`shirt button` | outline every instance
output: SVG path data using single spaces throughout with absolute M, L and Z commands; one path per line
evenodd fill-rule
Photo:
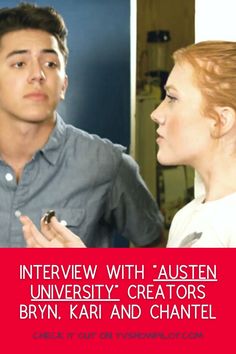
M 67 226 L 67 224 L 66 220 L 61 220 L 60 222 L 63 226 Z
M 5 179 L 9 182 L 13 180 L 13 175 L 11 173 L 7 173 L 5 176 Z
M 17 210 L 15 211 L 15 215 L 18 219 L 21 215 L 21 214 L 20 210 Z

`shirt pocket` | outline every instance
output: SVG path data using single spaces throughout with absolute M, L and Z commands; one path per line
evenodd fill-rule
M 58 220 L 74 233 L 79 236 L 80 236 L 83 241 L 83 239 L 84 227 L 83 222 L 85 219 L 85 209 L 69 208 L 54 208 L 55 214 Z M 48 213 L 48 209 L 42 209 L 42 217 L 47 211 Z

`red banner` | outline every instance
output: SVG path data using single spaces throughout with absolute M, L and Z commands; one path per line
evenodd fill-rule
M 235 349 L 234 338 L 234 328 L 236 288 L 234 273 L 236 262 L 236 249 L 0 249 L 1 274 L 1 342 L 2 352 L 10 354 L 23 350 L 25 354 L 50 353 L 129 353 L 133 351 L 152 353 L 223 353 L 233 353 Z

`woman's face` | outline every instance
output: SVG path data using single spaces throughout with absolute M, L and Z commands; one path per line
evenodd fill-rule
M 166 84 L 166 97 L 151 115 L 151 117 L 159 126 L 157 130 L 158 137 L 157 140 L 158 148 L 157 158 L 160 163 L 164 165 L 173 165 L 184 164 L 196 167 L 199 161 L 211 147 L 211 141 L 210 124 L 212 124 L 212 119 L 203 116 L 201 110 L 203 97 L 200 90 L 196 85 L 194 81 L 194 72 L 192 66 L 186 62 L 182 64 L 176 64 L 170 74 Z

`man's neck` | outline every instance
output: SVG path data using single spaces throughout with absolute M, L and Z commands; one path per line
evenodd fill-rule
M 46 143 L 55 125 L 55 121 L 53 119 L 40 123 L 14 122 L 14 124 L 2 121 L 0 116 L 0 156 L 7 164 L 11 166 L 15 173 L 18 181 L 26 163 L 30 161 L 35 152 L 42 148 Z

